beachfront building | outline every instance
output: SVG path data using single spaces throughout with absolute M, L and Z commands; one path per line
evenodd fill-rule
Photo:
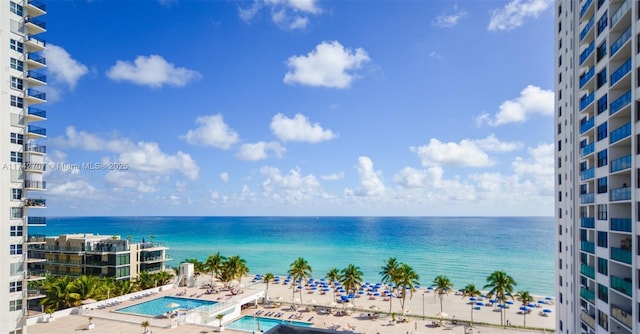
M 36 194 L 46 188 L 43 180 L 45 147 L 37 144 L 38 139 L 46 137 L 46 129 L 40 125 L 47 117 L 41 105 L 47 98 L 40 88 L 47 83 L 43 70 L 47 67 L 42 52 L 45 48 L 45 43 L 39 36 L 46 31 L 43 15 L 46 14 L 45 6 L 37 1 L 27 0 L 9 0 L 0 2 L 0 64 L 1 77 L 4 84 L 0 85 L 0 104 L 3 110 L 0 114 L 0 137 L 4 143 L 0 147 L 2 167 L 0 174 L 0 199 L 4 215 L 1 221 L 3 228 L 0 234 L 0 244 L 4 248 L 0 254 L 0 267 L 4 269 L 0 275 L 0 333 L 26 333 L 25 323 L 27 315 L 26 306 L 29 298 L 39 297 L 28 294 L 27 287 L 30 280 L 43 278 L 27 271 L 27 264 L 38 259 L 31 259 L 27 251 L 27 243 L 28 227 L 33 224 L 41 225 L 45 223 L 44 218 L 37 217 L 37 209 L 45 206 L 45 201 Z
M 77 277 L 83 275 L 106 277 L 112 277 L 116 280 L 125 280 L 136 279 L 141 272 L 155 273 L 165 270 L 167 261 L 171 260 L 166 252 L 168 248 L 159 243 L 151 241 L 144 242 L 133 242 L 128 239 L 122 239 L 118 236 L 111 236 L 88 234 L 66 234 L 54 237 L 43 237 L 44 242 L 29 245 L 29 252 L 36 253 L 38 258 L 45 258 L 44 262 L 30 263 L 30 270 L 43 271 L 51 275 Z M 40 235 L 35 237 L 41 239 Z
M 555 0 L 555 7 L 555 146 L 557 246 L 555 250 L 557 254 L 557 325 L 557 333 L 640 333 L 640 292 L 639 288 L 640 252 L 640 122 L 640 2 L 631 0 Z

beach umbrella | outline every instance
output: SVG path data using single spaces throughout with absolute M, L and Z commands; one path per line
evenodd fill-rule
M 534 303 L 528 303 L 527 306 L 530 307 L 536 307 L 536 304 Z
M 475 297 L 471 297 L 468 299 L 472 302 L 476 301 L 478 299 Z
M 553 300 L 553 297 L 548 296 L 544 298 L 547 300 Z
M 525 306 L 521 306 L 519 309 L 526 312 L 530 310 L 529 307 Z
M 544 309 L 543 312 L 546 313 L 552 313 L 552 310 L 550 309 Z
M 372 295 L 375 297 L 379 297 L 380 295 L 380 293 L 376 292 Z
M 476 302 L 476 305 L 479 306 L 485 306 L 485 303 L 481 302 Z
M 444 318 L 448 317 L 448 314 L 445 312 L 441 312 L 443 311 L 439 312 L 436 315 L 437 317 Z
M 165 306 L 168 308 L 175 308 L 180 307 L 180 304 L 173 302 L 168 304 Z
M 507 300 L 509 301 L 504 302 L 507 304 L 512 305 L 514 304 L 513 301 Z
M 490 299 L 489 302 L 492 303 L 496 303 L 496 299 Z

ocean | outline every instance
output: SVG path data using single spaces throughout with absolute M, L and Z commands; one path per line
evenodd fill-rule
M 298 257 L 304 257 L 311 265 L 313 277 L 322 278 L 331 267 L 342 268 L 354 263 L 363 272 L 365 281 L 380 282 L 379 272 L 386 259 L 393 257 L 412 266 L 420 276 L 421 285 L 429 286 L 437 275 L 447 275 L 458 289 L 470 283 L 481 289 L 486 283 L 486 277 L 495 270 L 503 270 L 517 281 L 516 291 L 526 290 L 534 294 L 554 296 L 555 292 L 554 217 L 52 217 L 48 217 L 46 227 L 29 227 L 29 233 L 51 236 L 67 233 L 90 233 L 108 236 L 119 235 L 124 239 L 131 235 L 134 241 L 147 240 L 153 235 L 153 241 L 169 246 L 170 266 L 176 266 L 186 258 L 195 258 L 204 261 L 208 255 L 218 252 L 225 256 L 239 255 L 246 261 L 251 273 L 271 273 L 285 276 L 291 262 Z

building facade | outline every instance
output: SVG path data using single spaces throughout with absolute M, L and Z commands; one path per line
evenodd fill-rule
M 640 62 L 640 3 L 636 0 L 556 0 L 555 5 L 555 125 L 554 129 L 556 148 L 556 221 L 557 321 L 556 328 L 558 333 L 640 333 L 639 263 L 640 173 Z
M 0 136 L 5 144 L 0 145 L 0 155 L 3 164 L 0 174 L 0 202 L 5 209 L 1 223 L 4 227 L 0 235 L 0 245 L 5 248 L 0 253 L 0 267 L 4 268 L 0 276 L 0 333 L 26 333 L 25 322 L 29 315 L 26 306 L 30 298 L 38 298 L 29 295 L 27 287 L 30 280 L 42 278 L 27 271 L 28 263 L 43 260 L 30 259 L 27 252 L 28 238 L 28 228 L 30 224 L 45 224 L 44 218 L 36 217 L 37 209 L 45 206 L 46 202 L 37 196 L 39 191 L 45 190 L 46 186 L 43 176 L 45 170 L 44 157 L 47 148 L 37 143 L 39 139 L 46 137 L 46 129 L 39 125 L 48 117 L 40 105 L 46 101 L 46 96 L 40 87 L 46 84 L 46 77 L 43 73 L 46 66 L 46 59 L 41 55 L 46 46 L 45 41 L 39 36 L 47 30 L 42 16 L 47 13 L 45 6 L 37 1 L 22 0 L 0 1 L 0 69 L 4 83 L 0 87 L 0 104 L 3 110 L 0 114 Z

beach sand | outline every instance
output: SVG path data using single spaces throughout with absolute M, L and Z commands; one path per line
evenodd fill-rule
M 242 315 L 254 315 L 259 312 L 261 317 L 270 312 L 282 314 L 278 319 L 300 321 L 313 323 L 314 327 L 322 328 L 337 327 L 339 332 L 368 333 L 444 333 L 479 333 L 530 333 L 555 332 L 555 305 L 544 305 L 540 308 L 534 308 L 530 314 L 526 316 L 527 327 L 537 328 L 525 330 L 513 326 L 523 326 L 523 315 L 517 314 L 520 306 L 516 300 L 505 312 L 505 320 L 509 320 L 512 326 L 504 328 L 500 325 L 500 312 L 494 311 L 494 307 L 486 306 L 473 312 L 474 326 L 471 330 L 467 327 L 472 312 L 468 299 L 452 293 L 443 297 L 443 311 L 448 314 L 444 318 L 436 316 L 440 311 L 440 302 L 437 295 L 422 288 L 406 301 L 407 315 L 401 316 L 400 299 L 392 298 L 392 312 L 397 313 L 395 322 L 391 322 L 392 317 L 389 313 L 389 302 L 379 297 L 371 300 L 367 294 L 355 299 L 353 308 L 340 304 L 333 306 L 333 314 L 322 314 L 318 311 L 327 307 L 333 300 L 333 292 L 321 294 L 317 291 L 303 289 L 301 303 L 299 303 L 300 294 L 296 292 L 294 298 L 292 287 L 288 285 L 269 283 L 268 298 L 273 302 L 277 302 L 277 306 L 266 307 L 262 305 L 245 309 Z M 86 327 L 88 317 L 92 316 L 96 327 L 89 331 L 94 334 L 121 333 L 141 333 L 144 329 L 139 325 L 146 318 L 140 317 L 133 319 L 126 319 L 113 313 L 112 309 L 94 309 L 79 315 L 72 315 L 61 317 L 52 323 L 39 323 L 28 327 L 30 334 L 70 333 Z M 224 300 L 234 297 L 224 291 L 213 294 L 205 294 L 205 290 L 200 288 L 200 283 L 209 282 L 210 276 L 200 277 L 197 287 L 187 288 L 186 295 L 201 299 Z M 175 334 L 212 332 L 212 328 L 193 325 L 183 325 L 173 328 L 149 327 L 155 333 L 168 333 Z M 245 293 L 267 288 L 265 283 L 259 282 L 252 282 L 252 276 L 242 279 Z M 144 301 L 162 296 L 172 296 L 186 288 L 165 289 L 158 294 L 144 298 Z M 538 314 L 544 307 L 553 310 L 546 317 Z M 137 300 L 124 302 L 115 309 L 141 302 Z M 336 316 L 336 310 L 349 310 L 349 315 Z M 297 310 L 290 309 L 292 300 L 297 302 Z M 442 320 L 442 326 L 434 327 L 432 322 Z M 378 318 L 371 319 L 368 314 L 380 313 Z M 454 315 L 458 322 L 453 325 L 451 320 Z M 230 333 L 247 333 L 226 329 Z M 407 322 L 397 322 L 404 317 Z M 423 311 L 426 318 L 422 319 Z M 308 305 L 308 310 L 302 305 Z

